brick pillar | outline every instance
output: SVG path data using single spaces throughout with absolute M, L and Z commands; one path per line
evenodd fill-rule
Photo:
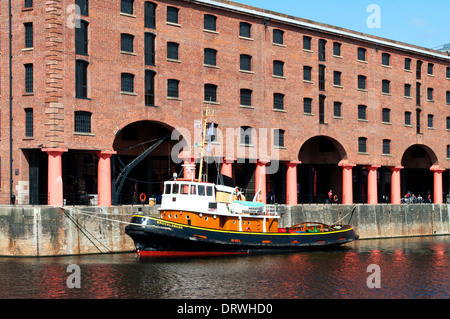
M 271 161 L 265 160 L 259 160 L 256 164 L 255 177 L 255 194 L 260 190 L 262 191 L 261 192 L 258 197 L 258 200 L 264 203 L 266 203 L 267 194 L 266 177 L 266 165 Z
M 111 156 L 118 152 L 112 151 L 103 151 L 101 152 L 96 152 L 99 159 L 98 164 L 98 206 L 111 206 L 112 202 L 111 179 Z
M 405 167 L 399 166 L 395 167 L 390 167 L 391 171 L 391 204 L 397 205 L 401 204 L 401 184 L 400 171 Z
M 370 205 L 374 205 L 378 204 L 378 193 L 377 174 L 377 170 L 382 166 L 373 165 L 371 166 L 365 166 L 368 171 L 368 204 Z
M 352 169 L 357 165 L 345 163 L 340 162 L 338 166 L 341 166 L 343 170 L 342 183 L 342 204 L 347 205 L 352 205 L 353 203 L 353 184 Z
M 63 191 L 62 168 L 62 154 L 68 151 L 67 149 L 55 148 L 50 148 L 46 149 L 41 149 L 48 154 L 48 205 L 53 206 L 63 206 Z
M 443 204 L 443 191 L 442 178 L 442 174 L 445 170 L 436 166 L 432 166 L 429 170 L 433 171 L 434 177 L 434 201 L 433 199 L 434 204 Z
M 301 164 L 301 162 L 297 161 L 290 161 L 292 162 L 287 162 L 285 163 L 287 167 L 286 178 L 286 204 L 289 205 L 297 205 L 298 203 L 297 192 L 297 165 Z

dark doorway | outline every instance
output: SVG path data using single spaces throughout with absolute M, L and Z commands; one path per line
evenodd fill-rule
M 317 136 L 310 139 L 304 143 L 299 153 L 299 159 L 302 163 L 298 168 L 299 199 L 299 203 L 324 203 L 329 202 L 328 192 L 331 190 L 333 194 L 331 201 L 339 203 L 342 199 L 342 168 L 338 166 L 339 162 L 346 158 L 346 152 L 340 143 L 332 138 L 325 136 Z

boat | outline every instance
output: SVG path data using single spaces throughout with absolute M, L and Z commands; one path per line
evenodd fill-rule
M 243 190 L 228 183 L 213 183 L 205 181 L 200 168 L 199 179 L 177 178 L 175 173 L 173 180 L 164 182 L 164 190 L 158 216 L 133 215 L 129 224 L 125 228 L 125 233 L 133 239 L 138 257 L 184 256 L 217 255 L 281 252 L 287 252 L 334 247 L 357 240 L 358 236 L 350 225 L 328 225 L 317 222 L 306 222 L 290 227 L 279 227 L 280 216 L 277 205 L 266 205 L 261 197 L 261 191 L 256 192 L 252 200 L 247 200 Z M 222 175 L 218 180 L 224 180 Z

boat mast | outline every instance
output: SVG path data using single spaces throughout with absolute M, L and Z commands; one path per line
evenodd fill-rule
M 203 128 L 202 138 L 201 151 L 200 163 L 199 174 L 199 179 L 198 177 L 199 182 L 202 182 L 203 170 L 203 163 L 205 144 L 208 142 L 207 129 L 208 120 L 214 116 L 213 112 L 211 112 L 209 103 L 208 103 L 204 112 L 203 110 L 202 116 L 203 124 L 202 122 Z

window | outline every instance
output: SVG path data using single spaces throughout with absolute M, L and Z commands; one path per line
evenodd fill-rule
M 404 93 L 405 91 L 404 96 L 407 97 L 411 97 L 411 85 L 409 84 L 405 84 L 404 89 L 405 87 Z
M 92 114 L 90 112 L 82 111 L 75 111 L 75 132 L 78 133 L 91 133 L 91 118 Z
M 133 13 L 134 0 L 121 0 L 121 12 L 123 13 L 132 15 Z M 146 2 L 146 6 L 148 4 L 149 2 Z
M 343 117 L 342 116 L 342 103 L 340 102 L 334 102 L 334 117 L 339 118 Z
M 156 73 L 152 71 L 146 69 L 145 74 L 145 105 L 148 106 L 154 106 L 155 104 L 155 77 Z
M 422 83 L 418 82 L 416 84 L 416 104 L 417 106 L 421 106 L 421 84 Z
M 24 65 L 25 69 L 25 93 L 33 93 L 33 64 L 26 64 Z
M 390 112 L 391 110 L 387 108 L 383 108 L 382 111 L 382 122 L 385 123 L 390 123 Z
M 204 101 L 207 102 L 217 102 L 217 85 L 211 84 L 205 84 L 204 87 Z
M 179 10 L 178 8 L 169 6 L 168 8 L 167 6 L 167 22 L 175 24 L 179 24 Z
M 327 41 L 326 40 L 320 39 L 319 42 L 319 61 L 326 61 L 326 45 Z
M 312 81 L 312 67 L 308 66 L 304 66 L 303 69 L 303 80 L 306 81 Z
M 252 143 L 252 133 L 253 129 L 251 127 L 247 126 L 242 126 L 240 129 L 241 136 L 240 143 L 242 145 L 251 145 Z
M 280 61 L 273 61 L 273 74 L 274 76 L 278 76 L 283 77 L 284 75 L 284 62 Z
M 179 60 L 179 43 L 169 42 L 167 44 L 167 59 L 174 60 Z
M 208 134 L 212 134 L 210 135 L 208 135 L 209 141 L 214 142 L 217 140 L 217 134 L 218 124 L 214 123 L 207 123 L 207 127 Z M 211 127 L 212 124 L 213 126 L 211 130 L 212 132 L 210 133 L 209 131 Z
M 333 82 L 335 86 L 341 86 L 341 78 L 342 72 L 336 71 L 334 71 L 333 77 L 333 79 L 334 77 Z
M 251 38 L 251 24 L 244 22 L 240 22 L 240 37 L 249 38 Z
M 134 75 L 129 73 L 121 73 L 121 92 L 134 93 Z
M 207 48 L 205 49 L 204 50 L 204 64 L 210 66 L 217 66 L 217 50 Z
M 383 139 L 382 154 L 385 155 L 391 155 L 391 141 L 387 139 Z
M 433 128 L 434 126 L 434 115 L 430 114 L 428 116 L 428 128 Z
M 416 69 L 416 79 L 419 80 L 421 79 L 421 71 L 423 62 L 419 60 L 418 59 L 416 66 L 417 66 Z
M 366 76 L 360 75 L 358 77 L 358 89 L 362 90 L 366 90 L 366 78 L 367 80 Z
M 358 152 L 361 153 L 367 153 L 367 138 L 363 137 L 359 137 L 358 140 Z
M 172 98 L 179 98 L 179 85 L 180 81 L 175 79 L 168 79 L 167 86 L 167 97 Z
M 434 73 L 434 64 L 432 63 L 428 63 L 428 75 L 433 75 Z
M 434 101 L 433 98 L 434 93 L 434 89 L 432 88 L 427 88 L 427 97 L 428 101 Z
M 450 105 L 450 91 L 446 91 L 446 104 L 449 105 Z
M 89 14 L 89 0 L 76 0 L 75 3 L 75 4 L 79 6 L 80 10 L 80 14 L 86 16 L 90 15 Z
M 244 54 L 240 55 L 240 70 L 245 71 L 251 71 L 252 69 L 252 57 L 249 55 Z
M 284 31 L 278 29 L 274 29 L 273 32 L 273 43 L 275 44 L 284 45 Z
M 390 66 L 390 54 L 386 53 L 383 53 L 382 56 L 382 65 L 385 66 Z
M 144 27 L 149 28 L 155 29 L 156 27 L 156 9 L 157 5 L 156 4 L 152 2 L 146 1 L 144 5 Z M 131 13 L 123 11 L 122 9 L 122 12 L 126 13 L 133 14 L 133 6 L 131 3 Z
M 325 91 L 325 69 L 326 69 L 325 65 L 319 65 L 319 90 L 321 91 Z
M 284 137 L 285 133 L 285 131 L 281 129 L 275 129 L 274 132 L 274 146 L 277 147 L 284 147 L 285 145 Z
M 252 106 L 252 90 L 246 89 L 241 89 L 240 92 L 240 105 L 243 106 Z
M 450 79 L 450 67 L 447 67 L 446 70 L 446 78 L 449 79 Z
M 409 58 L 405 58 L 405 70 L 409 70 L 407 71 L 411 70 L 411 64 L 412 60 Z
M 333 45 L 333 55 L 336 56 L 341 56 L 341 48 L 342 44 L 337 42 L 334 42 Z
M 367 106 L 363 105 L 358 105 L 358 120 L 367 120 L 367 116 L 366 112 L 367 110 Z
M 304 108 L 303 112 L 306 114 L 312 114 L 312 99 L 310 98 L 304 98 Z
M 324 95 L 319 95 L 319 124 L 325 124 L 325 102 L 326 96 Z
M 421 109 L 417 108 L 416 111 L 416 134 L 421 134 Z
M 29 22 L 28 23 L 24 23 L 25 33 L 25 48 L 33 48 L 33 23 Z
M 447 158 L 450 159 L 450 145 L 447 145 Z
M 411 123 L 411 115 L 412 113 L 408 111 L 406 111 L 405 114 L 405 126 L 409 126 L 413 125 Z
M 86 61 L 81 60 L 77 60 L 76 63 L 76 98 L 87 98 L 88 96 L 88 66 L 90 64 Z
M 88 55 L 88 27 L 89 23 L 88 22 L 84 20 L 80 20 L 80 27 L 75 29 L 75 34 L 76 40 L 75 38 L 76 48 L 76 54 L 83 55 Z
M 216 32 L 217 30 L 217 17 L 212 15 L 206 14 L 204 16 L 204 29 L 209 31 L 213 31 Z
M 446 120 L 446 129 L 449 130 L 450 130 L 450 117 L 447 117 Z
M 360 61 L 366 61 L 366 49 L 364 48 L 358 48 L 357 55 L 357 59 Z
M 388 80 L 382 80 L 382 93 L 389 94 L 390 94 L 390 81 Z
M 25 137 L 29 138 L 34 136 L 33 127 L 33 109 L 31 108 L 26 108 L 25 111 Z
M 284 108 L 284 94 L 278 93 L 274 93 L 273 98 L 274 102 L 273 107 L 275 110 L 283 110 Z
M 303 49 L 306 50 L 311 51 L 311 46 L 312 38 L 308 36 L 303 36 Z
M 156 36 L 152 33 L 151 33 L 145 33 L 144 47 L 145 46 L 144 51 L 145 49 L 145 65 L 151 65 L 151 66 L 155 65 L 155 40 Z
M 24 3 L 24 7 L 27 8 L 32 8 L 33 6 L 33 0 L 25 0 Z
M 133 53 L 134 51 L 134 36 L 130 34 L 121 33 L 121 51 L 126 52 Z

